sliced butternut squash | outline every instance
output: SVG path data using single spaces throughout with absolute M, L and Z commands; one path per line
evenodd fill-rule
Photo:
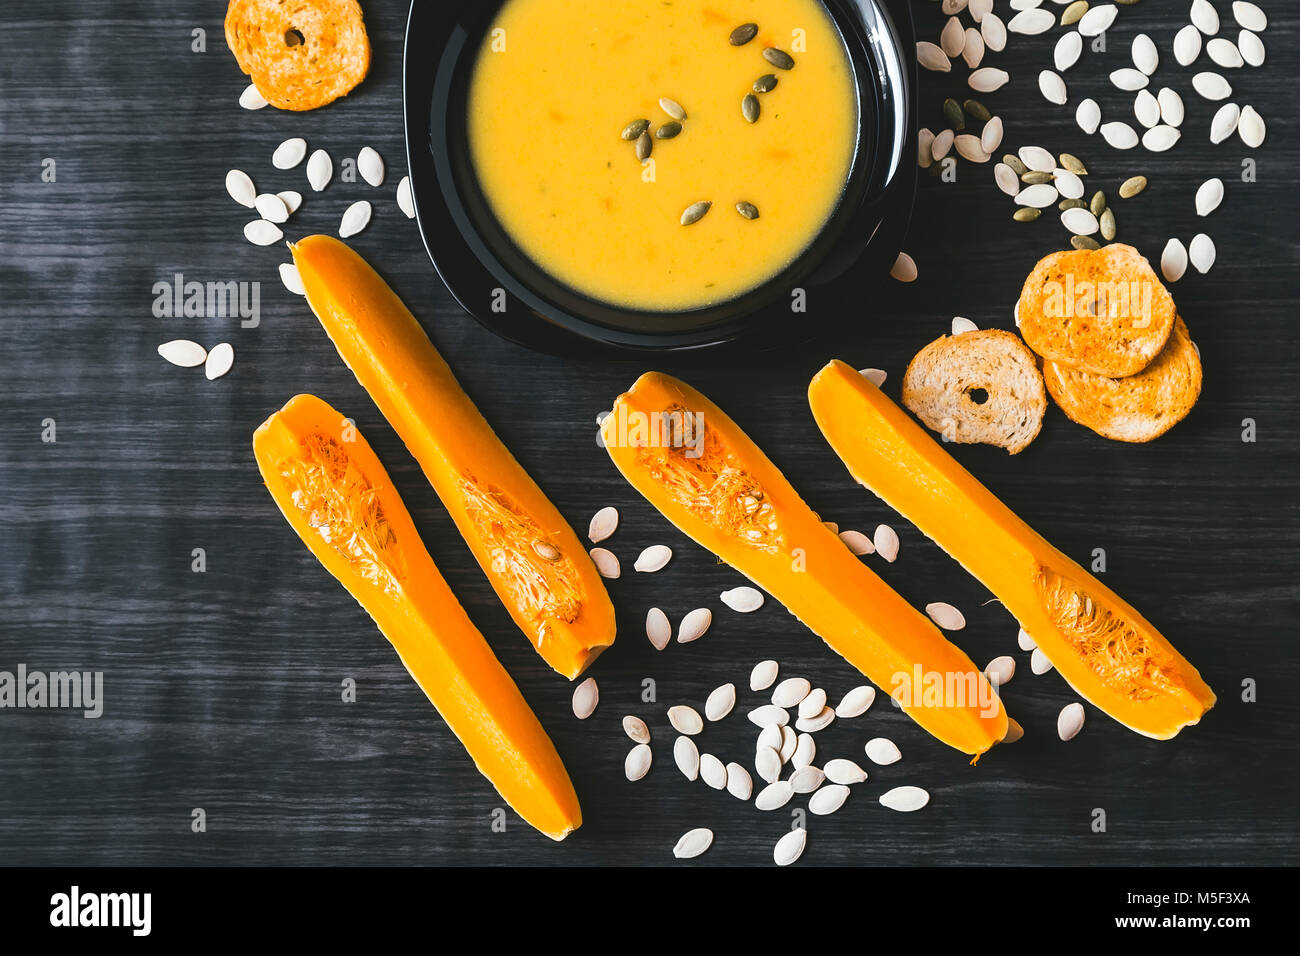
M 599 574 L 575 532 L 494 433 L 410 311 L 369 264 L 345 244 L 329 236 L 314 235 L 291 246 L 309 304 L 342 357 L 421 466 L 502 602 L 549 666 L 571 679 L 579 675 L 615 639 L 615 613 Z
M 1182 727 L 1196 723 L 1217 700 L 1196 669 L 1140 614 L 1089 573 L 1042 538 L 971 475 L 901 409 L 868 380 L 843 362 L 832 361 L 815 376 L 808 391 L 813 414 L 826 438 L 857 479 L 931 538 L 985 585 L 1006 606 L 1076 692 L 1132 730 L 1160 740 L 1175 736 Z
M 315 556 L 371 616 L 418 684 L 503 798 L 530 824 L 556 841 L 581 825 L 581 811 L 572 783 L 553 744 L 518 689 L 453 594 L 424 547 L 407 510 L 369 444 L 341 414 L 315 395 L 298 395 L 257 429 L 252 444 L 264 482 L 286 519 Z
M 888 693 L 928 732 L 958 750 L 978 756 L 1005 737 L 1008 717 L 991 686 L 967 656 L 944 638 L 935 625 L 877 577 L 806 505 L 779 470 L 734 422 L 698 391 L 664 374 L 646 373 L 617 402 L 602 424 L 602 439 L 614 463 L 627 480 L 679 529 L 769 592 L 837 652 Z

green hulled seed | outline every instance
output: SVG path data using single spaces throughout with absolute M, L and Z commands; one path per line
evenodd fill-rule
M 1027 207 L 1023 207 L 1015 211 L 1013 217 L 1016 222 L 1032 222 L 1039 218 L 1041 214 L 1041 210 L 1037 208 Z
M 756 206 L 751 203 L 742 201 L 737 203 L 735 207 L 740 215 L 747 220 L 754 220 L 759 218 L 759 211 Z
M 764 49 L 762 53 L 765 60 L 779 69 L 785 70 L 789 70 L 793 69 L 795 62 L 789 54 L 779 49 L 770 47 Z
M 1068 171 L 1080 176 L 1084 176 L 1088 175 L 1088 171 L 1082 162 L 1072 154 L 1066 153 L 1061 153 L 1059 159 L 1061 166 Z
M 690 204 L 684 211 L 681 216 L 680 221 L 683 226 L 691 225 L 697 222 L 705 216 L 711 207 L 711 201 L 701 201 Z
M 1108 208 L 1103 213 L 1099 218 L 1099 223 L 1101 235 L 1108 241 L 1114 240 L 1117 234 L 1117 223 L 1113 210 Z
M 1002 158 L 1002 162 L 1010 167 L 1019 176 L 1023 176 L 1028 170 L 1027 166 L 1014 154 L 1004 154 Z
M 676 101 L 667 97 L 663 97 L 659 99 L 659 104 L 665 113 L 670 116 L 673 120 L 682 121 L 687 118 L 686 110 Z
M 1071 245 L 1077 250 L 1098 250 L 1101 246 L 1096 240 L 1088 236 L 1075 235 L 1071 239 Z
M 1090 210 L 1094 216 L 1100 217 L 1107 207 L 1107 199 L 1104 191 L 1097 191 L 1091 198 L 1089 205 Z
M 650 157 L 653 150 L 653 142 L 649 133 L 644 131 L 636 138 L 635 149 L 635 154 L 638 161 L 643 163 Z
M 1124 182 L 1119 189 L 1120 197 L 1126 199 L 1131 198 L 1142 192 L 1148 186 L 1148 181 L 1146 177 L 1141 175 L 1132 177 Z
M 1060 23 L 1064 26 L 1072 25 L 1078 22 L 1089 8 L 1088 0 L 1074 0 L 1074 2 L 1070 3 L 1061 14 Z
M 963 102 L 963 107 L 966 113 L 981 123 L 988 122 L 992 117 L 992 113 L 981 103 L 974 99 L 968 99 Z
M 1062 200 L 1058 205 L 1058 209 L 1063 212 L 1069 209 L 1076 208 L 1087 208 L 1087 205 L 1080 199 L 1071 198 Z
M 954 98 L 946 98 L 943 103 L 942 110 L 949 127 L 957 131 L 961 131 L 965 129 L 965 120 L 963 110 L 960 104 Z
M 1048 184 L 1053 182 L 1055 178 L 1054 174 L 1043 171 L 1030 170 L 1023 173 L 1020 177 L 1021 181 L 1028 185 Z
M 754 123 L 758 120 L 760 112 L 760 104 L 758 98 L 755 94 L 751 93 L 746 95 L 742 100 L 741 107 L 742 114 L 749 123 Z
M 625 126 L 621 134 L 621 138 L 627 141 L 634 141 L 643 133 L 647 130 L 650 125 L 648 119 L 637 119 Z
M 654 137 L 661 140 L 674 138 L 682 132 L 683 128 L 681 123 L 674 120 L 663 124 L 654 130 Z
M 729 39 L 730 44 L 734 46 L 743 46 L 752 40 L 756 35 L 758 31 L 758 24 L 751 22 L 736 27 L 731 33 Z
M 755 93 L 765 93 L 769 92 L 775 88 L 779 82 L 777 77 L 773 74 L 766 74 L 756 79 L 752 88 Z

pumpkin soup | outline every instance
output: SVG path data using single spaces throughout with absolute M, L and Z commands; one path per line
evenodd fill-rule
M 472 163 L 490 207 L 516 245 L 550 275 L 586 295 L 624 308 L 657 311 L 687 311 L 732 299 L 779 273 L 813 241 L 839 201 L 851 166 L 859 128 L 857 90 L 843 40 L 825 8 L 816 0 L 524 0 L 507 0 L 486 34 L 470 83 L 468 128 Z

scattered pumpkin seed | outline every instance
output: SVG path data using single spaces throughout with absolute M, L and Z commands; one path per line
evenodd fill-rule
M 730 44 L 734 46 L 742 46 L 748 43 L 757 35 L 758 29 L 758 25 L 752 22 L 748 22 L 736 27 L 731 33 L 729 39 Z
M 1023 207 L 1015 211 L 1013 215 L 1014 220 L 1018 222 L 1032 222 L 1039 218 L 1041 214 L 1041 210 L 1037 208 L 1027 207 Z
M 972 98 L 964 101 L 962 105 L 966 113 L 979 122 L 988 122 L 992 117 L 991 112 L 982 103 Z
M 711 201 L 698 201 L 688 206 L 681 215 L 680 221 L 683 226 L 691 225 L 697 222 L 705 216 L 711 207 Z
M 777 86 L 779 81 L 775 74 L 765 74 L 754 81 L 753 87 L 753 91 L 760 94 L 769 92 Z
M 1020 158 L 1014 154 L 1004 154 L 1001 161 L 1013 169 L 1017 176 L 1021 176 L 1027 172 L 1028 168 Z
M 1049 172 L 1030 170 L 1020 176 L 1021 181 L 1028 185 L 1038 185 L 1052 183 L 1055 179 L 1055 175 Z
M 737 203 L 735 207 L 740 215 L 748 220 L 754 220 L 759 218 L 760 214 L 758 208 L 751 203 L 742 201 Z
M 1058 205 L 1058 209 L 1063 212 L 1069 209 L 1076 208 L 1087 208 L 1087 204 L 1080 199 L 1063 199 Z
M 1075 250 L 1098 250 L 1101 246 L 1096 240 L 1088 236 L 1075 235 L 1071 239 L 1071 244 Z
M 760 105 L 757 97 L 753 92 L 745 95 L 742 100 L 741 107 L 742 114 L 748 123 L 753 123 L 757 122 L 760 112 Z
M 1089 208 L 1093 215 L 1099 218 L 1107 208 L 1107 199 L 1104 191 L 1099 190 L 1092 196 L 1089 204 Z
M 532 547 L 538 556 L 549 562 L 555 562 L 559 560 L 561 556 L 560 551 L 555 547 L 547 542 L 538 540 L 533 542 Z
M 1075 155 L 1068 153 L 1061 153 L 1059 157 L 1060 163 L 1063 168 L 1077 175 L 1082 176 L 1088 175 L 1088 171 L 1082 162 Z
M 942 110 L 945 118 L 949 127 L 957 131 L 961 131 L 965 129 L 965 122 L 964 113 L 961 105 L 953 98 L 946 98 L 943 103 Z
M 653 149 L 653 142 L 648 132 L 643 131 L 638 135 L 635 145 L 635 154 L 638 161 L 643 163 L 651 156 Z
M 1061 25 L 1068 26 L 1075 24 L 1079 21 L 1089 8 L 1088 0 L 1074 0 L 1074 2 L 1070 3 L 1062 13 L 1060 20 Z
M 682 132 L 684 126 L 679 122 L 674 120 L 663 124 L 656 128 L 654 134 L 655 138 L 663 140 L 674 138 Z
M 777 48 L 770 47 L 764 49 L 762 53 L 765 60 L 779 69 L 785 70 L 789 70 L 793 69 L 795 62 L 789 54 Z
M 633 121 L 623 128 L 621 138 L 627 141 L 635 141 L 639 136 L 647 131 L 650 124 L 648 119 L 641 118 Z
M 1114 240 L 1117 234 L 1117 225 L 1115 216 L 1113 210 L 1108 208 L 1103 213 L 1099 218 L 1100 231 L 1104 239 L 1108 241 Z
M 658 102 L 664 112 L 674 120 L 681 121 L 687 118 L 686 110 L 676 101 L 667 97 L 661 97 Z
M 1144 190 L 1148 184 L 1148 178 L 1140 175 L 1129 178 L 1121 185 L 1119 191 L 1121 198 L 1127 199 L 1136 196 Z

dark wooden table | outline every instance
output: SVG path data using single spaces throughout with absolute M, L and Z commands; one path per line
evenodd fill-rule
M 748 617 L 724 611 L 716 595 L 740 577 L 686 540 L 625 486 L 595 442 L 594 416 L 651 364 L 706 390 L 766 448 L 816 510 L 850 528 L 893 522 L 903 539 L 899 563 L 873 567 L 912 601 L 950 600 L 971 622 L 956 639 L 979 662 L 1011 652 L 1021 671 L 1004 695 L 1026 738 L 971 767 L 886 704 L 820 735 L 821 756 L 857 756 L 870 735 L 896 739 L 905 761 L 873 773 L 836 816 L 812 819 L 804 864 L 1277 863 L 1297 861 L 1297 467 L 1297 178 L 1295 9 L 1270 0 L 1266 66 L 1232 74 L 1239 102 L 1253 102 L 1270 124 L 1264 149 L 1208 145 L 1210 114 L 1168 52 L 1188 4 L 1149 1 L 1122 11 L 1106 54 L 1089 54 L 1066 78 L 1115 117 L 1130 101 L 1106 83 L 1139 30 L 1155 36 L 1165 61 L 1156 79 L 1183 92 L 1188 108 L 1184 142 L 1168 154 L 1116 153 L 1038 96 L 1035 79 L 1058 34 L 1018 39 L 999 57 L 1014 82 L 985 101 L 1006 119 L 1008 146 L 1034 143 L 1079 154 L 1108 193 L 1138 171 L 1153 180 L 1144 196 L 1120 206 L 1120 236 L 1156 258 L 1167 236 L 1209 231 L 1219 246 L 1217 267 L 1173 289 L 1206 363 L 1205 395 L 1189 419 L 1153 445 L 1112 444 L 1050 410 L 1040 439 L 1019 457 L 982 447 L 954 447 L 953 454 L 1061 548 L 1086 563 L 1104 548 L 1107 581 L 1146 613 L 1201 670 L 1220 697 L 1208 718 L 1170 743 L 1143 739 L 1087 705 L 1088 725 L 1069 745 L 1056 740 L 1055 714 L 1075 697 L 1057 675 L 1031 676 L 1011 617 L 950 559 L 853 482 L 816 431 L 803 394 L 810 375 L 830 357 L 888 369 L 892 395 L 909 357 L 959 315 L 1006 329 L 1023 275 L 1064 237 L 1058 223 L 1016 224 L 988 169 L 961 164 L 955 184 L 923 178 L 909 241 L 923 281 L 881 284 L 849 309 L 849 331 L 775 352 L 572 361 L 528 353 L 489 334 L 451 302 L 392 195 L 404 170 L 400 74 L 405 5 L 399 0 L 364 3 L 376 61 L 355 95 L 316 113 L 245 112 L 235 102 L 244 82 L 222 42 L 221 2 L 7 0 L 0 12 L 0 362 L 4 380 L 0 435 L 0 669 L 103 671 L 105 712 L 94 721 L 70 711 L 0 710 L 0 861 L 33 863 L 663 864 L 686 828 L 712 826 L 717 843 L 701 863 L 764 864 L 789 821 L 683 780 L 672 765 L 666 707 L 693 702 L 770 656 L 839 696 L 860 677 L 774 603 Z M 307 191 L 302 170 L 272 171 L 272 148 L 295 134 L 341 158 L 371 144 L 389 163 L 383 191 L 337 182 L 292 218 L 289 235 L 333 231 L 347 201 L 374 198 L 376 220 L 355 242 L 409 303 L 501 435 L 577 527 L 600 505 L 618 505 L 624 521 L 612 544 L 628 568 L 641 546 L 667 542 L 677 554 L 665 572 L 613 582 L 622 635 L 596 667 L 601 708 L 584 724 L 570 714 L 570 686 L 547 669 L 512 625 L 409 455 L 345 368 L 302 301 L 277 282 L 283 249 L 251 247 L 240 235 L 248 215 L 222 189 L 227 168 L 245 168 L 262 184 Z M 584 798 L 585 826 L 556 846 L 509 814 L 504 834 L 491 827 L 501 804 L 367 618 L 296 540 L 261 486 L 248 444 L 253 428 L 292 395 L 316 392 L 355 418 L 396 479 L 433 555 L 553 736 Z M 188 280 L 261 282 L 260 325 L 219 317 L 155 318 L 153 286 L 181 272 Z M 677 616 L 702 603 L 719 611 L 706 639 L 657 654 L 643 637 L 643 613 L 652 603 Z M 235 370 L 217 382 L 161 362 L 154 348 L 174 336 L 235 344 Z M 641 713 L 654 730 L 655 769 L 636 785 L 622 779 L 622 714 Z M 753 728 L 740 715 L 707 732 L 707 750 L 749 763 Z M 880 809 L 877 794 L 901 782 L 928 787 L 932 806 L 908 817 Z M 938 129 L 940 99 L 963 86 L 960 71 L 920 78 L 923 117 Z M 1226 204 L 1207 221 L 1194 217 L 1193 190 L 1212 174 L 1228 182 Z M 915 3 L 921 35 L 938 35 L 938 4 Z M 1257 160 L 1257 182 L 1241 182 L 1242 159 Z M 640 702 L 644 680 L 656 681 L 658 703 Z M 1242 681 L 1257 682 L 1258 702 L 1242 702 Z M 1092 832 L 1095 808 L 1106 810 L 1107 832 Z M 346 678 L 357 682 L 356 703 L 340 699 Z M 194 548 L 205 549 L 206 572 L 192 571 Z M 195 808 L 206 812 L 206 832 L 192 832 Z M 206 30 L 206 52 L 193 51 L 194 29 Z

